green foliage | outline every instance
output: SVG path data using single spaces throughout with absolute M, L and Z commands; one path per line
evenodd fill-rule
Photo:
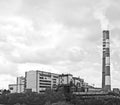
M 0 104 L 7 104 L 8 102 L 9 97 L 5 94 L 2 94 L 0 97 Z
M 65 101 L 65 97 L 63 93 L 61 91 L 57 92 L 49 90 L 48 90 L 44 93 L 46 94 L 31 93 L 21 93 L 7 94 L 7 95 L 5 94 L 1 95 L 0 98 L 0 104 L 6 104 L 11 105 L 18 104 L 22 105 L 20 104 L 24 105 L 22 104 L 29 105 L 45 105 L 46 102 L 48 102 L 52 104 L 53 103 L 55 103 L 59 101 Z
M 2 93 L 3 94 L 9 94 L 11 92 L 8 90 L 4 89 Z
M 45 93 L 45 100 L 50 102 L 53 103 L 60 101 L 64 101 L 65 99 L 64 93 L 62 91 L 54 92 L 56 91 L 47 90 Z
M 52 103 L 54 104 L 51 105 L 73 105 L 73 104 L 65 102 L 64 100 L 63 102 Z
M 118 98 L 109 98 L 103 97 L 105 98 L 82 98 L 82 96 L 78 96 L 70 94 L 65 95 L 63 91 L 59 91 L 55 92 L 56 91 L 47 90 L 44 94 L 32 93 L 23 93 L 7 94 L 2 94 L 0 97 L 0 104 L 13 105 L 120 105 L 120 99 Z M 70 100 L 65 101 L 68 97 Z
M 98 97 L 94 98 L 96 97 L 92 98 L 93 97 L 89 98 L 83 98 L 79 96 L 73 96 L 71 100 L 71 104 L 72 103 L 75 105 L 120 105 L 120 99 L 114 98 L 110 97 L 112 98 L 101 97 L 103 98 L 96 98 Z

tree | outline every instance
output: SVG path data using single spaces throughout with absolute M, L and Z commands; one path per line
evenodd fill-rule
M 0 104 L 7 104 L 8 103 L 8 99 L 9 99 L 8 95 L 4 94 L 3 93 L 0 97 Z
M 51 104 L 54 105 L 72 105 L 74 104 L 68 103 L 64 101 L 62 102 L 60 101 L 56 103 Z
M 10 91 L 5 89 L 2 91 L 2 94 L 6 94 L 6 95 L 10 93 Z
M 51 90 L 47 90 L 44 95 L 45 95 L 45 98 L 46 102 L 55 103 L 59 101 L 65 101 L 65 99 L 66 99 L 64 94 L 63 91 L 58 91 L 56 92 Z

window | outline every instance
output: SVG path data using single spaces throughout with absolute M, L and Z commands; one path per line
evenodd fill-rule
M 40 82 L 44 82 L 51 83 L 51 81 L 47 80 L 40 80 Z
M 56 81 L 53 81 L 53 83 L 56 83 Z
M 47 74 L 49 75 L 45 74 L 40 74 L 40 76 L 51 77 L 51 75 Z
M 51 85 L 51 83 L 40 83 L 40 85 Z
M 42 77 L 40 77 L 40 79 L 45 79 Z
M 13 87 L 10 87 L 10 90 L 13 90 Z
M 38 92 L 45 92 L 45 90 L 41 90 Z
M 54 78 L 58 78 L 58 76 L 53 76 Z
M 51 88 L 51 86 L 38 86 L 41 88 Z

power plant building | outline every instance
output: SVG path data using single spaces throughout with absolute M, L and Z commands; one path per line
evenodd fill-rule
M 73 88 L 77 88 L 77 92 L 78 91 L 82 90 L 80 89 L 84 87 L 84 89 L 88 87 L 88 83 L 84 82 L 84 79 L 82 79 L 78 77 L 73 77 L 73 75 L 71 74 L 61 74 L 63 75 L 59 75 L 59 84 L 57 85 L 69 85 L 70 86 L 71 85 L 75 87 Z
M 8 89 L 9 87 L 10 93 L 17 93 L 17 84 L 9 84 Z
M 73 77 L 73 84 L 76 86 L 81 87 L 85 86 L 85 84 L 84 79 L 82 79 L 78 77 Z
M 9 87 L 8 87 L 11 93 L 23 93 L 25 89 L 25 79 L 22 75 L 22 77 L 17 77 L 17 83 L 15 84 L 9 84 Z
M 21 76 L 23 77 L 17 77 L 17 83 L 15 84 L 11 84 L 9 85 L 9 89 L 11 93 L 21 93 L 31 91 L 31 92 L 44 93 L 46 89 L 50 89 L 55 90 L 59 87 L 57 86 L 64 85 L 71 85 L 71 84 L 79 88 L 80 89 L 82 87 L 86 87 L 86 84 L 83 79 L 75 77 L 74 78 L 72 74 L 57 74 L 49 72 L 41 71 L 37 70 L 35 71 L 29 71 L 25 72 L 25 77 Z
M 73 80 L 73 75 L 71 74 L 61 74 L 63 75 L 59 75 L 59 85 L 65 84 L 64 85 L 70 84 Z
M 57 74 L 52 73 L 48 72 L 40 71 L 36 70 L 38 71 L 29 71 L 25 73 L 26 82 L 25 89 L 32 89 L 33 93 L 34 92 L 40 93 L 45 92 L 46 89 L 55 89 L 57 87 L 58 83 L 58 79 L 59 75 Z
M 17 77 L 17 93 L 23 93 L 25 89 L 25 79 L 22 75 L 22 77 Z

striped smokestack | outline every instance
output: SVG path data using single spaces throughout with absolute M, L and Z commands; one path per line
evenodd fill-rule
M 109 31 L 108 30 L 104 30 L 103 33 L 103 63 L 102 67 L 103 65 L 102 70 L 102 88 L 106 91 L 111 91 L 111 85 L 110 70 L 110 46 L 109 35 Z
M 106 56 L 105 58 L 106 45 L 106 34 L 103 30 L 103 52 L 102 65 L 102 89 L 104 89 L 105 85 L 105 63 L 106 59 L 105 61 Z

